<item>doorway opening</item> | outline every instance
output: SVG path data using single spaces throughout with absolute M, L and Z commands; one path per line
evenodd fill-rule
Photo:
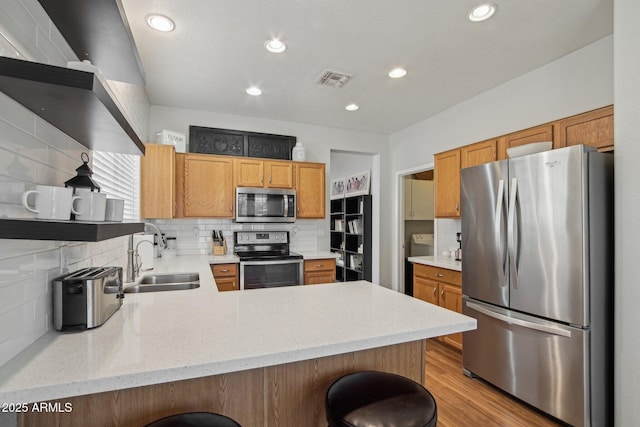
M 407 259 L 412 256 L 434 255 L 435 244 L 434 239 L 435 222 L 434 211 L 433 163 L 398 172 L 397 177 L 398 193 L 397 239 L 398 255 L 396 264 L 398 291 L 413 296 L 413 266 Z

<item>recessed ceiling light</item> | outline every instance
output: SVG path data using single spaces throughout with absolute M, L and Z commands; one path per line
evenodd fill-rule
M 401 68 L 395 68 L 388 73 L 388 76 L 391 78 L 399 78 L 404 77 L 407 73 L 407 71 L 405 69 Z
M 281 53 L 285 51 L 286 50 L 286 46 L 284 43 L 277 39 L 273 39 L 265 43 L 265 47 L 269 52 L 276 53 Z
M 484 21 L 488 19 L 494 15 L 497 10 L 497 6 L 492 3 L 486 3 L 473 7 L 468 13 L 467 19 L 473 22 L 479 22 Z
M 147 24 L 152 28 L 158 31 L 164 32 L 168 32 L 172 31 L 175 27 L 174 22 L 169 18 L 163 15 L 157 14 L 151 14 L 146 17 Z
M 359 106 L 357 104 L 353 103 L 352 103 L 345 106 L 345 110 L 350 111 L 355 111 L 359 109 Z
M 253 86 L 246 89 L 246 93 L 253 96 L 258 96 L 262 94 L 262 91 L 257 87 Z

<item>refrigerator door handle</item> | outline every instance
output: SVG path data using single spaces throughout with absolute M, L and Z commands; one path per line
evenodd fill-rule
M 514 289 L 518 288 L 517 253 L 517 248 L 518 244 L 517 239 L 516 216 L 517 183 L 517 178 L 513 178 L 511 182 L 510 191 L 508 210 L 508 237 L 509 259 L 511 285 Z
M 571 331 L 569 331 L 564 329 L 532 322 L 504 315 L 483 307 L 473 302 L 467 301 L 466 303 L 468 307 L 481 313 L 488 316 L 507 323 L 551 334 L 571 338 Z
M 506 277 L 506 255 L 507 253 L 502 242 L 501 234 L 503 218 L 502 216 L 504 199 L 504 180 L 500 179 L 498 182 L 498 192 L 496 201 L 495 214 L 494 231 L 495 247 L 500 251 L 500 255 L 502 266 L 499 283 L 501 287 L 505 287 L 507 284 Z

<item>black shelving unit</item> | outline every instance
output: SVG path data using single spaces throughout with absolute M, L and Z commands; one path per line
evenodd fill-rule
M 367 280 L 371 281 L 372 275 L 371 245 L 372 241 L 372 208 L 370 195 L 364 195 L 332 200 L 330 214 L 331 224 L 330 239 L 331 251 L 339 254 L 336 264 L 336 281 L 344 281 Z

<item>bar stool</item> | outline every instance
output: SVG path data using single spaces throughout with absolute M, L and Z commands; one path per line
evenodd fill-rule
M 155 421 L 147 425 L 146 427 L 242 427 L 237 422 L 225 416 L 208 412 L 192 412 L 173 415 Z
M 409 427 L 434 427 L 437 423 L 437 408 L 435 400 L 429 391 L 419 384 L 407 378 L 391 373 L 372 371 L 361 371 L 343 376 L 335 381 L 329 388 L 326 394 L 325 406 L 327 419 L 330 427 L 392 427 L 396 426 Z

